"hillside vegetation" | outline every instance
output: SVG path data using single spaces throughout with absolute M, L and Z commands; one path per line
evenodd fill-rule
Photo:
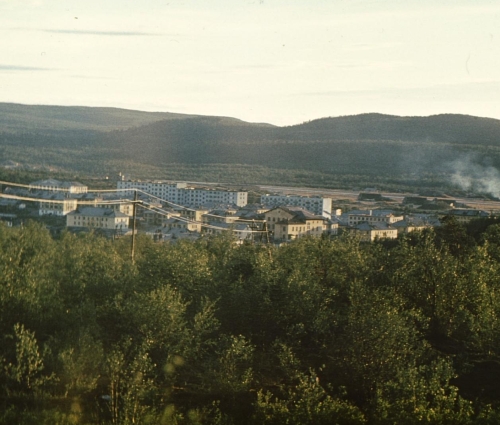
M 23 228 L 0 228 L 0 425 L 71 424 L 284 425 L 376 424 L 477 425 L 500 423 L 500 253 L 498 220 L 479 221 L 465 228 L 450 219 L 440 228 L 406 236 L 396 241 L 363 244 L 350 237 L 333 240 L 304 238 L 283 247 L 247 244 L 236 247 L 228 234 L 191 243 L 157 244 L 146 238 L 137 238 L 135 263 L 130 262 L 130 239 L 111 241 L 91 235 L 65 234 L 54 241 L 43 227 L 28 222 Z
M 231 118 L 131 111 L 106 108 L 52 107 L 2 104 L 0 108 L 0 159 L 15 161 L 22 164 L 42 166 L 89 174 L 111 174 L 123 172 L 137 178 L 183 178 L 191 174 L 191 180 L 214 180 L 241 183 L 271 183 L 279 174 L 281 184 L 297 184 L 338 187 L 348 180 L 360 185 L 374 183 L 383 188 L 407 187 L 422 188 L 450 187 L 450 177 L 465 162 L 472 162 L 478 167 L 500 167 L 500 121 L 463 115 L 440 115 L 428 117 L 402 117 L 374 114 L 321 119 L 289 127 L 276 127 L 266 124 L 252 124 Z
M 53 106 L 41 105 L 25 105 L 6 103 L 0 103 L 0 127 L 3 131 L 18 132 L 76 130 L 95 130 L 106 131 L 129 128 L 146 124 L 161 120 L 186 118 L 187 115 L 171 113 L 161 113 L 137 111 L 114 108 Z

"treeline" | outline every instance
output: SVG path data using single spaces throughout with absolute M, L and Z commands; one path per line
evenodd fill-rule
M 381 190 L 394 192 L 407 191 L 421 193 L 428 191 L 444 192 L 453 196 L 462 196 L 465 192 L 450 184 L 449 176 L 446 172 L 412 173 L 407 169 L 397 175 L 390 173 L 367 174 L 363 170 L 351 166 L 347 172 L 345 163 L 337 169 L 334 163 L 330 164 L 334 171 L 301 168 L 297 162 L 295 167 L 276 168 L 278 161 L 273 165 L 262 165 L 257 161 L 253 164 L 231 163 L 175 163 L 158 154 L 157 166 L 140 159 L 140 155 L 126 159 L 113 159 L 116 152 L 111 149 L 88 146 L 84 142 L 77 148 L 43 147 L 23 146 L 14 139 L 7 141 L 1 139 L 5 136 L 0 133 L 0 158 L 12 159 L 25 166 L 11 170 L 0 167 L 0 174 L 9 176 L 5 181 L 16 181 L 30 182 L 36 180 L 42 175 L 46 178 L 58 176 L 67 176 L 72 179 L 95 181 L 96 176 L 102 179 L 107 176 L 114 185 L 120 172 L 127 174 L 132 178 L 149 179 L 163 179 L 195 181 L 229 182 L 239 184 L 272 184 L 278 181 L 282 185 L 325 188 L 362 190 L 368 187 L 376 187 Z M 36 135 L 29 135 L 33 140 L 38 139 Z M 398 160 L 393 160 L 392 165 L 399 164 Z M 323 161 L 327 161 L 330 156 L 325 156 Z M 287 165 L 283 161 L 280 166 Z M 34 162 L 36 166 L 30 167 Z
M 363 244 L 351 237 L 336 239 L 302 239 L 280 248 L 264 245 L 234 245 L 230 234 L 187 243 L 157 244 L 146 238 L 137 238 L 134 264 L 130 260 L 130 239 L 107 240 L 91 234 L 77 236 L 67 233 L 54 240 L 45 229 L 32 222 L 21 228 L 0 227 L 0 424 L 443 424 L 496 424 L 500 422 L 500 225 L 494 220 L 476 222 L 465 228 L 450 219 L 440 228 L 410 235 L 394 241 Z
M 485 176 L 492 178 L 492 168 L 500 168 L 500 121 L 462 115 L 442 115 L 427 117 L 401 117 L 373 114 L 321 119 L 290 127 L 276 127 L 265 124 L 252 124 L 229 118 L 140 112 L 105 108 L 32 107 L 18 105 L 0 104 L 0 159 L 18 162 L 29 168 L 42 167 L 46 169 L 97 176 L 115 176 L 120 172 L 139 178 L 229 182 L 257 184 L 270 184 L 277 181 L 281 184 L 317 187 L 361 189 L 375 185 L 385 191 L 396 189 L 417 192 L 440 187 L 447 191 L 453 188 L 452 177 L 467 170 L 466 177 L 473 184 L 470 189 L 483 190 Z

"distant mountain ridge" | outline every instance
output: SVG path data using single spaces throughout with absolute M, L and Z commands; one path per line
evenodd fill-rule
M 270 175 L 281 175 L 285 184 L 299 175 L 329 184 L 347 176 L 352 180 L 362 175 L 371 182 L 375 179 L 397 181 L 427 181 L 445 184 L 456 172 L 458 162 L 472 161 L 479 167 L 500 167 L 500 120 L 463 115 L 445 114 L 426 117 L 402 117 L 375 113 L 319 119 L 291 126 L 279 127 L 263 123 L 248 123 L 234 118 L 135 111 L 112 108 L 66 107 L 58 106 L 34 106 L 0 103 L 0 161 L 13 161 L 21 163 L 40 163 L 66 170 L 91 173 L 121 170 L 138 177 L 168 177 L 185 176 L 188 171 L 202 179 L 208 173 L 224 181 L 243 181 L 263 179 L 267 183 Z
M 57 106 L 43 105 L 26 105 L 0 102 L 0 131 L 18 131 L 71 130 L 85 130 L 108 131 L 131 128 L 159 121 L 166 120 L 186 119 L 196 117 L 203 117 L 198 115 L 163 112 L 149 112 L 108 107 Z M 235 118 L 224 118 L 230 122 L 244 122 Z
M 323 118 L 298 125 L 289 128 L 300 130 L 310 137 L 313 133 L 316 137 L 342 139 L 411 140 L 431 140 L 447 142 L 470 143 L 476 143 L 480 142 L 488 144 L 498 142 L 500 133 L 500 120 L 455 114 L 443 114 L 424 117 L 406 117 L 378 114 L 361 114 L 359 115 L 330 118 Z

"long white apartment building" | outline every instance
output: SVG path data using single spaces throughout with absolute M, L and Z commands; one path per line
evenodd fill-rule
M 294 195 L 272 194 L 266 194 L 261 196 L 261 204 L 267 207 L 273 208 L 281 206 L 297 206 L 305 209 L 315 215 L 322 216 L 326 218 L 331 218 L 332 210 L 332 198 L 317 197 L 313 197 Z
M 372 224 L 377 223 L 384 223 L 391 224 L 395 223 L 404 219 L 404 216 L 395 215 L 392 211 L 388 210 L 353 210 L 343 214 L 344 219 L 347 218 L 347 223 L 350 227 L 364 222 Z
M 61 181 L 54 179 L 49 179 L 45 180 L 40 180 L 33 182 L 29 183 L 29 189 L 32 190 L 55 191 L 62 191 L 67 192 L 73 194 L 80 194 L 87 193 L 88 187 L 78 182 Z
M 117 183 L 117 189 L 121 191 L 121 195 L 128 196 L 133 196 L 134 192 L 135 191 L 130 189 L 136 189 L 169 201 L 176 203 L 178 203 L 180 191 L 186 188 L 187 184 L 184 182 L 151 181 L 131 180 L 119 180 Z
M 44 193 L 39 195 L 40 199 L 41 198 L 45 200 L 39 202 L 39 216 L 47 215 L 64 216 L 73 211 L 77 209 L 77 199 L 67 197 L 62 193 Z
M 247 204 L 248 196 L 248 192 L 223 189 L 202 188 L 189 186 L 184 182 L 154 181 L 128 180 L 122 180 L 117 182 L 117 188 L 122 194 L 131 196 L 133 193 L 133 189 L 137 189 L 160 198 L 180 205 L 191 206 L 199 206 L 211 203 L 214 204 L 233 204 L 239 207 L 243 207 Z

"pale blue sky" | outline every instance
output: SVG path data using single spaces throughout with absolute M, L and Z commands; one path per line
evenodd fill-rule
M 33 104 L 111 106 L 131 109 L 230 116 L 249 121 L 263 121 L 281 125 L 298 123 L 315 118 L 371 112 L 405 115 L 429 115 L 439 113 L 462 113 L 500 119 L 500 2 L 483 0 L 468 1 L 410 0 L 183 0 L 0 0 L 0 101 Z

